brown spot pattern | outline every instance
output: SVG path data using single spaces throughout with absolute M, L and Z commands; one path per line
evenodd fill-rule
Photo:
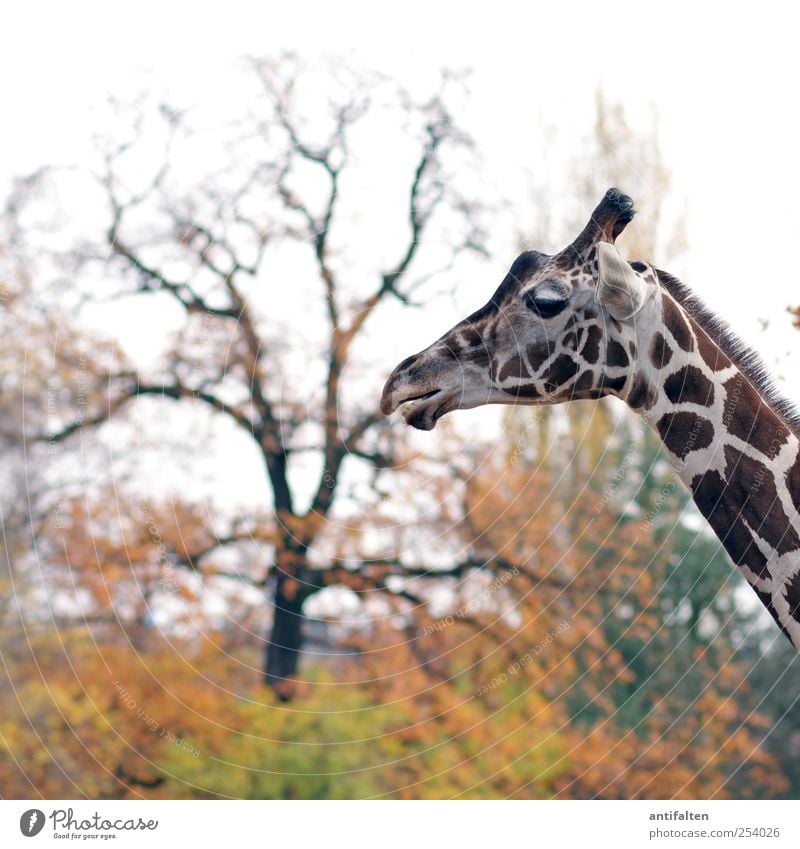
M 629 365 L 629 358 L 623 346 L 618 341 L 611 339 L 608 344 L 606 361 L 608 366 L 615 366 L 624 367 Z
M 742 519 L 780 555 L 800 549 L 800 538 L 789 522 L 778 496 L 774 477 L 765 465 L 726 444 L 725 449 L 727 485 L 726 496 L 737 508 Z
M 483 346 L 483 338 L 481 334 L 475 326 L 469 325 L 463 331 L 464 340 L 469 347 Z
M 739 506 L 729 490 L 728 485 L 716 471 L 710 470 L 692 480 L 691 486 L 696 504 L 719 538 L 728 553 L 736 564 L 746 566 L 761 577 L 768 577 L 767 560 L 755 544 L 741 517 Z
M 573 388 L 575 392 L 582 392 L 592 388 L 594 380 L 594 375 L 590 370 L 586 370 L 580 375 Z
M 524 362 L 520 356 L 514 356 L 504 364 L 499 373 L 499 381 L 503 381 L 509 378 L 526 378 L 531 376 Z
M 641 409 L 649 409 L 654 405 L 656 398 L 656 393 L 654 389 L 642 375 L 637 375 L 634 379 L 630 392 L 627 399 L 629 406 L 636 410 Z
M 698 349 L 704 362 L 714 371 L 723 370 L 731 365 L 731 361 L 722 351 L 697 324 L 693 322 L 698 345 Z
M 666 413 L 659 420 L 656 426 L 664 444 L 675 456 L 682 460 L 692 451 L 704 448 L 711 444 L 714 436 L 714 428 L 710 421 L 691 412 Z
M 502 390 L 513 397 L 532 398 L 541 397 L 541 394 L 535 383 L 530 383 Z
M 548 340 L 544 340 L 528 346 L 527 351 L 527 355 L 529 363 L 534 372 L 538 370 L 551 356 L 555 347 L 554 342 Z
M 737 373 L 724 384 L 726 395 L 723 414 L 723 424 L 728 431 L 754 447 L 767 456 L 774 457 L 788 439 L 789 431 L 774 412 L 762 401 L 758 393 L 741 373 Z
M 786 587 L 786 599 L 788 603 L 790 616 L 795 619 L 800 620 L 800 572 L 790 580 Z
M 488 349 L 484 346 L 480 347 L 469 348 L 464 351 L 463 356 L 464 361 L 475 364 L 476 366 L 489 368 L 491 362 L 491 358 Z
M 686 366 L 671 375 L 664 383 L 664 389 L 668 399 L 673 403 L 690 402 L 705 406 L 711 406 L 714 401 L 714 386 L 696 366 Z
M 587 337 L 581 353 L 585 361 L 590 364 L 596 363 L 599 358 L 600 343 L 602 336 L 602 331 L 598 325 L 591 325 L 587 332 Z
M 658 331 L 654 334 L 650 349 L 650 357 L 653 364 L 657 369 L 662 369 L 669 363 L 672 357 L 673 353 L 672 349 L 667 342 L 663 335 Z
M 578 372 L 578 364 L 573 358 L 565 354 L 560 354 L 553 362 L 543 375 L 545 382 L 545 388 L 549 391 L 553 391 L 559 386 L 563 384 L 573 377 Z
M 569 331 L 564 337 L 563 342 L 564 347 L 573 351 L 577 351 L 578 345 L 578 340 L 577 333 L 573 331 Z
M 663 317 L 664 324 L 670 331 L 678 345 L 685 351 L 693 351 L 694 343 L 690 328 L 681 310 L 667 293 L 662 293 Z
M 796 510 L 800 511 L 800 453 L 793 466 L 786 472 L 786 484 L 793 503 Z
M 621 392 L 627 381 L 627 376 L 625 375 L 618 377 L 610 377 L 604 374 L 601 379 L 601 388 L 608 392 L 612 391 Z

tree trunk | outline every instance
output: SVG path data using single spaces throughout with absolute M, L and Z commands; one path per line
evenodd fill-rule
M 264 672 L 265 682 L 283 702 L 293 698 L 296 688 L 296 675 L 303 644 L 303 605 L 310 592 L 303 582 L 303 576 L 308 573 L 304 551 L 284 549 L 278 552 L 273 597 L 273 617 L 265 647 Z

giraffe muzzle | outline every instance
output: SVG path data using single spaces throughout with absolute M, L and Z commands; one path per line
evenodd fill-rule
M 451 398 L 440 389 L 434 389 L 422 393 L 416 392 L 410 387 L 399 387 L 395 389 L 390 382 L 384 391 L 381 403 L 381 409 L 384 414 L 388 415 L 398 409 L 408 425 L 421 430 L 431 430 L 442 415 L 448 411 L 447 401 Z
M 421 352 L 405 359 L 390 374 L 384 386 L 380 406 L 382 412 L 387 415 L 399 410 L 408 425 L 420 430 L 432 430 L 440 418 L 453 410 L 472 407 L 486 402 L 483 392 L 471 395 L 467 391 L 464 365 L 457 356 L 457 345 L 446 336 Z M 468 363 L 468 370 L 473 367 Z

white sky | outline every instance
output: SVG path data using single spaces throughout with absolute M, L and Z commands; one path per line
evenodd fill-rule
M 5 131 L 0 139 L 0 175 L 23 171 L 45 162 L 80 160 L 93 127 L 93 110 L 108 90 L 135 92 L 144 78 L 136 69 L 151 68 L 149 77 L 182 101 L 223 97 L 226 72 L 238 56 L 290 47 L 310 61 L 322 51 L 342 52 L 413 85 L 441 65 L 473 66 L 474 132 L 486 158 L 521 163 L 535 171 L 537 163 L 525 160 L 526 137 L 539 113 L 557 124 L 567 139 L 573 127 L 584 126 L 598 85 L 633 114 L 652 100 L 660 110 L 664 153 L 679 192 L 689 199 L 692 285 L 747 334 L 756 331 L 756 317 L 773 317 L 773 329 L 762 345 L 770 360 L 790 346 L 794 337 L 777 331 L 788 324 L 780 313 L 788 301 L 800 301 L 796 267 L 791 253 L 800 236 L 800 168 L 797 151 L 800 110 L 796 15 L 783 4 L 716 4 L 568 3 L 442 3 L 362 4 L 311 0 L 301 3 L 20 3 L 5 11 L 5 39 L 0 55 L 0 92 Z
M 241 56 L 294 48 L 309 64 L 323 52 L 341 54 L 389 74 L 412 88 L 428 79 L 442 66 L 473 67 L 471 113 L 463 116 L 489 168 L 513 181 L 516 170 L 537 171 L 535 134 L 540 116 L 557 126 L 563 144 L 582 136 L 591 120 L 595 92 L 600 86 L 634 118 L 655 102 L 660 114 L 663 153 L 678 194 L 687 199 L 690 249 L 685 280 L 759 349 L 779 377 L 787 377 L 786 394 L 800 401 L 799 332 L 791 329 L 785 306 L 800 303 L 799 272 L 792 253 L 800 239 L 800 101 L 796 90 L 799 77 L 795 14 L 778 3 L 740 4 L 546 3 L 350 3 L 187 3 L 19 3 L 5 12 L 4 43 L 0 52 L 0 94 L 5 132 L 0 137 L 0 179 L 51 162 L 82 161 L 97 123 L 97 109 L 110 89 L 124 98 L 137 92 L 145 81 L 168 91 L 174 103 L 229 99 L 230 66 Z M 486 289 L 475 306 L 490 294 L 500 278 L 475 282 Z M 454 321 L 450 314 L 442 319 L 442 331 Z M 497 259 L 500 268 L 511 263 L 512 256 Z M 771 320 L 766 334 L 758 319 Z

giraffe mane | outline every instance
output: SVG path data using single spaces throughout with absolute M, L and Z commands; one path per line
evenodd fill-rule
M 794 403 L 783 396 L 769 370 L 758 353 L 741 339 L 724 320 L 715 315 L 695 293 L 684 283 L 669 273 L 655 268 L 660 283 L 668 292 L 687 312 L 740 371 L 783 422 L 796 435 L 800 439 L 800 413 Z

